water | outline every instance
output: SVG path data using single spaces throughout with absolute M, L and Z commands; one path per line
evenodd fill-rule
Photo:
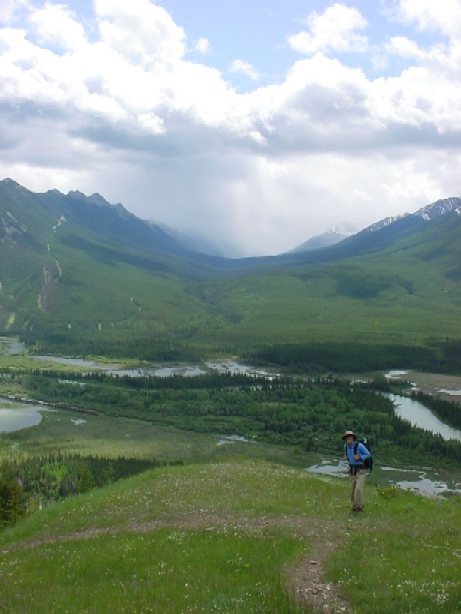
M 145 377 L 157 377 L 164 378 L 173 376 L 194 377 L 203 375 L 209 372 L 263 376 L 271 379 L 277 374 L 271 374 L 264 369 L 260 369 L 231 360 L 208 361 L 203 365 L 191 364 L 187 365 L 181 364 L 158 365 L 148 364 L 132 368 L 122 368 L 116 364 L 110 364 L 82 358 L 75 358 L 56 355 L 38 355 L 28 354 L 25 345 L 15 338 L 5 337 L 0 337 L 0 343 L 5 344 L 7 355 L 21 355 L 26 354 L 30 358 L 37 361 L 87 369 L 92 372 L 102 372 L 110 376 Z
M 207 361 L 204 368 L 198 365 L 178 365 L 150 366 L 140 367 L 132 369 L 116 369 L 110 368 L 104 370 L 108 374 L 114 376 L 143 377 L 162 377 L 162 378 L 174 376 L 193 377 L 203 375 L 211 371 L 217 372 L 221 374 L 228 373 L 234 375 L 239 374 L 268 376 L 269 374 L 266 370 L 259 369 L 230 360 L 222 361 Z
M 454 439 L 461 442 L 461 431 L 445 424 L 426 407 L 418 401 L 403 396 L 391 394 L 384 394 L 393 401 L 396 414 L 403 419 L 409 421 L 412 425 L 442 436 L 446 440 Z
M 179 375 L 185 377 L 193 377 L 205 374 L 207 372 L 197 365 L 169 365 L 165 366 L 153 365 L 124 369 L 115 364 L 110 364 L 79 358 L 73 358 L 60 356 L 42 355 L 30 355 L 33 360 L 48 362 L 55 364 L 86 368 L 92 372 L 99 371 L 111 376 L 128 377 L 157 377 L 164 378 Z
M 261 376 L 269 376 L 268 372 L 262 369 L 259 369 L 230 360 L 219 361 L 215 362 L 209 361 L 205 363 L 205 369 L 198 365 L 182 365 L 178 364 L 172 365 L 148 365 L 132 368 L 123 369 L 113 364 L 100 363 L 95 361 L 78 358 L 70 358 L 61 356 L 41 355 L 30 355 L 30 359 L 57 364 L 86 368 L 92 371 L 100 371 L 112 376 L 127 377 L 154 377 L 165 378 L 173 376 L 194 377 L 203 375 L 210 371 L 221 373 L 239 374 Z
M 396 486 L 405 490 L 410 490 L 425 496 L 431 497 L 454 493 L 461 494 L 461 482 L 447 476 L 441 476 L 438 472 L 426 470 L 414 469 L 404 469 L 386 466 L 376 466 L 368 479 L 382 486 Z M 308 467 L 306 470 L 312 473 L 337 477 L 344 478 L 348 477 L 348 466 L 345 461 L 334 459 L 324 459 L 318 464 Z
M 141 367 L 130 369 L 114 369 L 112 368 L 105 370 L 105 374 L 117 377 L 154 377 L 165 378 L 173 376 L 194 377 L 205 374 L 207 372 L 198 366 L 192 365 L 175 365 L 173 366 L 153 366 Z
M 220 446 L 228 444 L 243 443 L 255 443 L 250 441 L 244 437 L 237 435 L 231 435 L 229 436 L 223 436 L 218 440 L 217 445 Z
M 428 496 L 437 496 L 450 493 L 461 494 L 461 483 L 447 482 L 441 480 L 428 478 L 425 474 L 421 474 L 417 480 L 402 480 L 395 483 L 395 485 L 404 490 L 411 490 L 420 494 Z
M 242 364 L 235 361 L 229 360 L 223 360 L 225 361 L 212 362 L 214 361 L 209 361 L 205 363 L 209 370 L 216 371 L 221 374 L 228 373 L 235 375 L 243 375 L 266 376 L 270 376 L 269 372 L 263 369 L 257 369 L 251 366 Z
M 409 470 L 390 467 L 381 467 L 373 470 L 372 476 L 376 476 L 385 483 L 395 485 L 403 489 L 409 489 L 424 495 L 433 496 L 449 493 L 461 494 L 461 483 L 449 478 L 442 477 L 436 472 L 429 472 L 425 470 Z M 442 436 L 446 440 L 453 439 L 461 441 L 461 431 L 451 427 L 440 421 L 429 409 L 419 402 L 404 396 L 391 394 L 384 394 L 394 403 L 395 413 L 403 419 L 409 421 L 412 425 Z M 306 469 L 312 473 L 343 477 L 347 477 L 348 465 L 343 461 L 325 459 L 320 463 Z
M 177 375 L 185 377 L 195 377 L 201 375 L 203 375 L 207 372 L 197 366 L 183 366 L 181 367 L 163 367 L 153 370 L 152 375 L 155 377 L 168 377 Z
M 35 360 L 70 366 L 83 367 L 95 370 L 101 370 L 112 369 L 116 366 L 112 365 L 107 365 L 103 363 L 98 363 L 95 361 L 78 358 L 71 358 L 59 356 L 43 355 L 30 355 L 30 359 L 31 358 Z
M 33 406 L 21 407 L 23 406 L 0 406 L 0 433 L 8 433 L 36 426 L 42 421 L 41 408 Z
M 323 459 L 320 463 L 307 468 L 309 472 L 318 474 L 327 475 L 338 477 L 348 477 L 348 464 L 344 461 L 335 461 Z
M 392 370 L 385 374 L 385 378 L 388 379 L 399 379 L 403 376 L 408 374 L 410 372 L 406 370 Z

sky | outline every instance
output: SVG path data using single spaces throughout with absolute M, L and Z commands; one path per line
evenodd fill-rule
M 226 254 L 234 257 L 281 253 L 333 227 L 362 228 L 382 218 L 412 212 L 442 197 L 461 196 L 461 0 L 354 0 L 347 2 L 320 0 L 128 0 L 0 0 L 0 178 L 10 177 L 33 191 L 78 189 L 88 194 L 98 192 L 111 202 L 120 202 L 137 216 L 171 226 L 185 233 L 209 237 Z

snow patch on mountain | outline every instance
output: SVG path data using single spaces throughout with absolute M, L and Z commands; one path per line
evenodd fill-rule
M 334 227 L 323 233 L 312 237 L 300 245 L 286 253 L 298 253 L 317 250 L 332 246 L 355 234 L 357 230 L 353 230 L 351 226 L 341 225 Z
M 461 198 L 455 197 L 451 197 L 446 199 L 442 199 L 424 207 L 415 213 L 414 215 L 418 216 L 427 221 L 431 221 L 439 217 L 455 213 L 460 214 L 458 210 L 461 210 Z
M 61 215 L 57 223 L 51 227 L 54 233 L 57 231 L 58 227 L 59 228 L 67 221 L 64 215 Z
M 381 220 L 375 223 L 364 229 L 364 232 L 376 232 L 394 223 L 399 220 L 409 216 L 410 214 L 406 213 L 401 215 L 388 217 Z
M 438 200 L 420 209 L 413 214 L 407 213 L 400 215 L 385 218 L 364 229 L 364 232 L 376 232 L 404 218 L 410 217 L 415 218 L 420 218 L 427 222 L 431 222 L 441 217 L 454 214 L 461 215 L 461 198 L 457 197 L 450 197 L 450 198 Z

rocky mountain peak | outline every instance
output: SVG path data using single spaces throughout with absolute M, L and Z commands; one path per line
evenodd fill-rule
M 457 197 L 451 197 L 439 200 L 424 207 L 415 213 L 416 215 L 427 221 L 431 221 L 436 218 L 454 213 L 461 214 L 461 198 Z

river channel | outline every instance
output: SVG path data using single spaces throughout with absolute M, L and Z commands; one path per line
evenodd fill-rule
M 461 481 L 445 476 L 434 470 L 405 469 L 389 466 L 380 466 L 376 464 L 372 475 L 377 483 L 392 484 L 404 489 L 409 489 L 424 495 L 432 496 L 453 493 L 461 494 Z M 446 440 L 453 439 L 461 442 L 461 431 L 448 426 L 442 422 L 426 407 L 418 401 L 400 395 L 384 394 L 393 402 L 395 413 L 400 417 L 415 426 L 441 436 Z M 320 463 L 306 469 L 313 473 L 343 477 L 347 477 L 348 467 L 344 460 L 332 459 L 325 459 Z
M 90 372 L 101 372 L 107 375 L 122 377 L 157 377 L 164 378 L 173 376 L 194 377 L 211 372 L 248 375 L 270 377 L 277 375 L 265 369 L 243 364 L 231 359 L 207 361 L 202 364 L 144 364 L 130 368 L 126 368 L 119 364 L 102 362 L 81 358 L 50 355 L 29 354 L 24 344 L 16 338 L 0 337 L 0 344 L 4 345 L 6 354 L 12 356 L 27 355 L 28 358 L 45 364 L 75 367 L 86 369 Z
M 442 436 L 446 440 L 454 439 L 461 442 L 461 431 L 444 424 L 438 417 L 434 415 L 432 411 L 416 400 L 403 396 L 392 394 L 384 394 L 394 402 L 395 413 L 403 419 L 409 421 L 412 425 Z
M 148 364 L 133 368 L 124 368 L 120 365 L 104 363 L 86 359 L 58 356 L 30 355 L 23 344 L 15 339 L 1 337 L 0 342 L 7 347 L 6 352 L 10 355 L 27 354 L 29 358 L 42 362 L 86 368 L 90 371 L 102 372 L 114 376 L 145 377 L 169 377 L 175 375 L 192 377 L 210 372 L 255 375 L 271 378 L 277 375 L 266 370 L 242 364 L 234 360 L 208 361 L 200 365 L 152 365 Z M 377 472 L 385 482 L 431 495 L 447 492 L 461 493 L 461 483 L 451 481 L 445 478 L 440 479 L 437 473 L 419 470 L 405 470 L 385 466 L 377 468 Z M 401 395 L 385 394 L 394 404 L 395 414 L 415 426 L 441 436 L 446 440 L 453 439 L 461 442 L 461 431 L 445 424 L 426 407 L 418 401 Z M 10 404 L 6 406 L 0 402 L 0 432 L 9 432 L 38 425 L 41 420 L 41 407 L 29 406 L 23 407 Z M 311 472 L 337 476 L 346 476 L 347 468 L 343 462 L 336 459 L 324 459 L 321 463 L 308 468 Z M 392 377 L 404 375 L 405 371 L 391 371 L 385 377 Z

